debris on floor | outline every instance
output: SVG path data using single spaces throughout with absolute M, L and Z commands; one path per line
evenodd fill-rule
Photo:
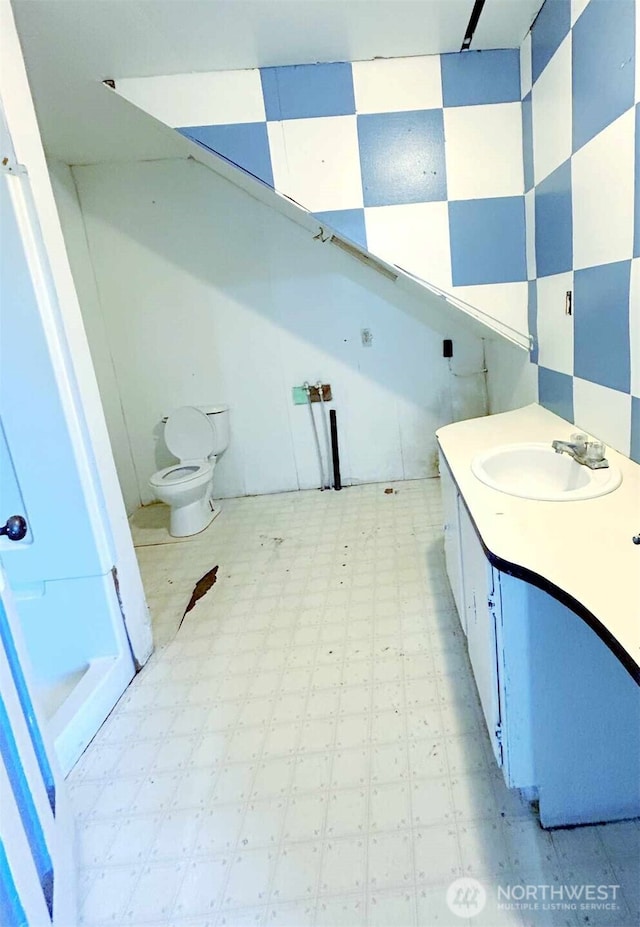
M 217 565 L 206 573 L 196 582 L 193 593 L 180 622 L 180 627 L 187 613 L 194 607 L 198 600 L 202 598 L 212 587 L 216 581 L 219 566 Z

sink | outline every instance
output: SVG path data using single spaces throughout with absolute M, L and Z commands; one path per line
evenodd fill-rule
M 593 470 L 578 463 L 565 453 L 555 453 L 550 443 L 522 443 L 498 446 L 478 454 L 471 460 L 471 469 L 474 475 L 487 486 L 508 494 L 528 499 L 550 501 L 580 501 L 598 497 L 614 491 L 622 481 L 622 475 L 615 466 Z

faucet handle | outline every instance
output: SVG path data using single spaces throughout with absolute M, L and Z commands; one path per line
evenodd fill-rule
M 588 443 L 587 435 L 583 433 L 573 433 L 570 437 L 571 443 L 585 447 Z
M 585 455 L 588 460 L 593 461 L 600 461 L 604 459 L 606 447 L 602 442 L 595 441 L 588 441 L 585 450 Z

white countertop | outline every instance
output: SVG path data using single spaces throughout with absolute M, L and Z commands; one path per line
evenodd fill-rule
M 623 479 L 619 488 L 604 496 L 583 501 L 551 502 L 522 499 L 488 487 L 472 474 L 470 463 L 475 454 L 497 445 L 521 442 L 550 442 L 555 439 L 567 440 L 578 428 L 538 405 L 534 404 L 518 410 L 447 425 L 437 431 L 438 440 L 484 545 L 495 557 L 534 573 L 570 595 L 593 615 L 640 668 L 640 546 L 633 544 L 632 537 L 640 532 L 640 465 L 607 447 L 606 458 L 621 471 Z

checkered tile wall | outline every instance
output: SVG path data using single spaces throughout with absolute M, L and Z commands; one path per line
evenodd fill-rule
M 123 95 L 190 138 L 221 155 L 306 208 L 332 228 L 376 254 L 526 332 L 527 326 L 527 282 L 519 59 L 518 49 L 387 60 L 295 66 L 117 82 Z
M 640 462 L 640 170 L 638 162 L 640 68 L 636 68 L 637 0 L 547 0 L 522 48 L 424 57 L 183 75 L 117 82 L 122 95 L 190 138 L 220 154 L 308 209 L 328 225 L 383 258 L 536 336 L 532 359 L 538 366 L 539 401 Z M 573 315 L 565 314 L 565 293 L 573 292 Z
M 548 0 L 521 49 L 524 174 L 528 241 L 529 319 L 538 344 L 532 360 L 538 364 L 539 402 L 640 462 L 640 177 L 638 137 L 639 133 L 640 67 L 636 67 L 638 5 L 632 0 Z M 565 293 L 573 291 L 573 314 L 565 315 Z

